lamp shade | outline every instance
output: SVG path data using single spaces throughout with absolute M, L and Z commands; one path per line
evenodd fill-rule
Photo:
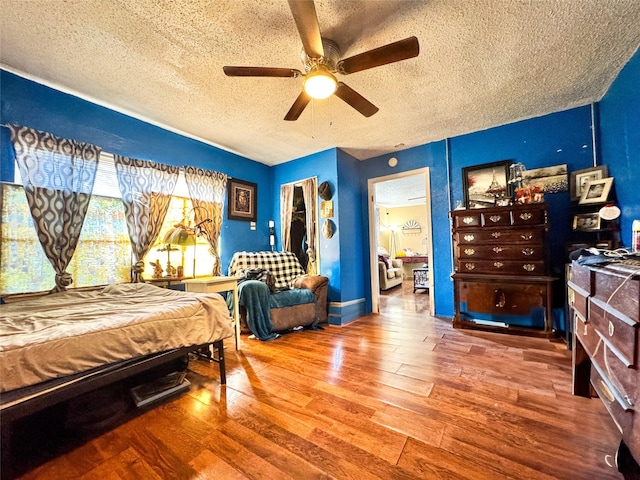
M 175 227 L 168 231 L 164 238 L 164 244 L 183 245 L 191 245 L 195 244 L 195 237 L 190 232 L 185 229 L 181 227 Z

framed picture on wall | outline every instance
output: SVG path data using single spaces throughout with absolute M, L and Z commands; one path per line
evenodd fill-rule
M 228 181 L 228 219 L 234 220 L 253 221 L 257 221 L 257 184 L 255 183 L 233 178 Z
M 588 182 L 605 178 L 608 176 L 608 170 L 606 165 L 575 171 L 571 173 L 570 182 L 570 192 L 572 201 L 580 201 L 584 187 Z
M 496 198 L 510 198 L 512 195 L 511 187 L 508 182 L 509 174 L 509 168 L 512 162 L 511 159 L 462 168 L 463 184 L 463 195 L 466 208 L 482 208 L 496 206 Z

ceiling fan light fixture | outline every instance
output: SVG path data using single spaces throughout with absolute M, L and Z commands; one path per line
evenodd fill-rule
M 332 95 L 337 90 L 337 80 L 331 73 L 325 70 L 318 69 L 311 72 L 307 75 L 304 84 L 304 90 L 309 96 L 315 99 L 325 99 Z

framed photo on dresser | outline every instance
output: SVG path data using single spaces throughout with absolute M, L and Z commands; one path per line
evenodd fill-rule
M 508 182 L 509 176 L 509 168 L 512 162 L 510 159 L 462 168 L 463 195 L 465 207 L 468 209 L 492 207 L 496 206 L 497 198 L 510 198 L 513 192 Z

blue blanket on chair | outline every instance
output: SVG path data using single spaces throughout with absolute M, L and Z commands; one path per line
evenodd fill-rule
M 265 283 L 255 280 L 247 280 L 240 283 L 238 287 L 238 295 L 239 305 L 244 306 L 247 314 L 246 317 L 248 326 L 252 333 L 259 339 L 263 341 L 273 340 L 279 337 L 280 335 L 272 331 L 272 324 L 269 311 L 270 307 L 270 298 L 271 294 L 269 288 Z
M 270 309 L 315 302 L 315 296 L 310 290 L 302 289 L 293 289 L 272 293 L 264 282 L 253 280 L 245 280 L 238 285 L 238 295 L 239 305 L 244 306 L 246 310 L 247 325 L 256 338 L 265 341 L 272 340 L 281 336 L 274 332 L 270 316 Z M 227 298 L 227 304 L 232 315 L 233 313 L 233 301 L 230 294 Z

